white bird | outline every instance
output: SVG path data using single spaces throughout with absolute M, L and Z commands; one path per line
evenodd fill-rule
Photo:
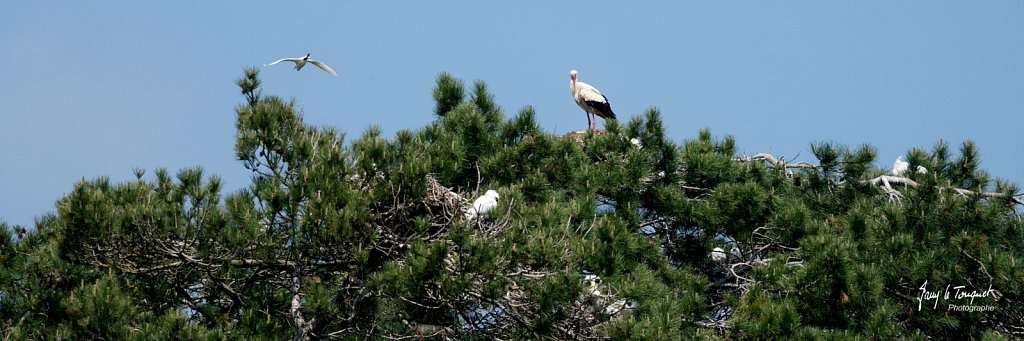
M 898 156 L 896 160 L 893 165 L 892 174 L 895 176 L 902 176 L 909 168 L 909 162 L 903 161 L 902 156 Z M 918 174 L 927 174 L 927 170 L 924 166 L 918 165 L 915 169 Z
M 726 258 L 726 254 L 723 249 L 719 247 L 716 247 L 712 250 L 711 254 L 711 258 L 714 262 L 719 263 L 720 263 L 724 262 Z
M 733 257 L 736 261 L 742 261 L 743 259 L 741 250 L 735 245 L 733 245 L 730 252 Z
M 478 218 L 486 217 L 490 211 L 497 207 L 497 200 L 500 196 L 495 190 L 488 190 L 484 195 L 476 199 L 465 214 L 466 220 L 472 221 Z
M 613 316 L 625 310 L 631 310 L 635 308 L 636 304 L 625 299 L 620 299 L 608 305 L 605 309 L 605 314 Z
M 605 119 L 617 119 L 610 106 L 608 99 L 598 90 L 589 84 L 577 81 L 577 70 L 570 70 L 570 91 L 576 103 L 587 113 L 588 125 L 588 129 L 596 129 L 596 116 L 592 120 L 591 115 L 599 116 Z
M 602 297 L 601 292 L 597 289 L 601 281 L 600 277 L 590 274 L 584 276 L 585 291 L 591 295 L 595 297 Z
M 894 163 L 892 167 L 892 174 L 895 176 L 901 176 L 908 170 L 909 166 L 908 162 L 902 160 L 902 156 L 898 156 Z
M 642 145 L 639 139 L 635 138 L 632 138 L 628 141 L 632 144 L 637 148 L 640 149 L 642 149 Z
M 328 66 L 322 62 L 314 59 L 309 59 L 310 55 L 308 52 L 304 57 L 292 58 L 283 58 L 274 62 L 269 64 L 265 64 L 264 66 L 271 66 L 279 63 L 283 61 L 289 61 L 295 63 L 295 69 L 298 71 L 302 69 L 306 64 L 307 62 L 312 64 L 316 66 L 326 72 L 332 75 L 337 76 L 336 72 Z

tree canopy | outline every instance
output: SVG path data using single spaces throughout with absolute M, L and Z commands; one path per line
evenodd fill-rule
M 435 122 L 385 138 L 375 126 L 349 141 L 339 129 L 306 124 L 294 101 L 261 93 L 258 69 L 248 68 L 237 82 L 244 99 L 236 108 L 236 156 L 251 173 L 251 184 L 236 192 L 222 193 L 220 180 L 199 167 L 172 172 L 136 170 L 136 180 L 113 184 L 106 176 L 78 182 L 32 230 L 0 223 L 0 331 L 5 339 L 456 339 L 479 340 L 564 339 L 860 339 L 929 338 L 1000 339 L 1024 337 L 1024 234 L 1019 187 L 982 171 L 978 148 L 968 140 L 955 151 L 945 142 L 906 153 L 912 171 L 897 177 L 873 165 L 877 152 L 869 144 L 852 148 L 828 142 L 812 144 L 813 162 L 791 162 L 768 154 L 738 155 L 734 137 L 716 137 L 707 129 L 675 143 L 668 137 L 658 109 L 653 108 L 624 122 L 606 121 L 606 130 L 551 135 L 538 125 L 533 107 L 525 107 L 509 118 L 481 80 L 467 88 L 460 79 L 442 72 L 433 91 Z M 501 194 L 494 209 L 471 220 L 465 214 L 474 200 L 490 189 Z

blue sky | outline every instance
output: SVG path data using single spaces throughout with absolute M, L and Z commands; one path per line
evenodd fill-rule
M 233 82 L 245 68 L 308 53 L 332 66 L 340 75 L 335 78 L 313 68 L 297 72 L 284 64 L 262 69 L 265 93 L 296 99 L 308 123 L 335 126 L 355 137 L 375 123 L 389 136 L 399 129 L 420 127 L 433 120 L 431 90 L 437 73 L 447 71 L 467 81 L 484 80 L 509 116 L 525 105 L 534 105 L 540 124 L 552 134 L 586 128 L 586 118 L 568 94 L 568 70 L 580 69 L 580 78 L 605 92 L 620 117 L 632 117 L 655 105 L 664 115 L 667 132 L 675 142 L 694 137 L 698 129 L 708 126 L 716 136 L 734 135 L 743 154 L 766 152 L 811 161 L 810 142 L 834 141 L 852 146 L 868 143 L 879 149 L 879 166 L 886 167 L 913 147 L 931 148 L 939 139 L 958 145 L 967 138 L 979 143 L 983 167 L 999 177 L 1024 184 L 1024 158 L 1019 137 L 1024 118 L 1024 1 L 950 2 L 888 1 L 828 2 L 792 1 L 779 2 L 691 1 L 654 2 L 546 1 L 488 3 L 475 1 L 417 2 L 170 2 L 157 4 L 125 1 L 90 2 L 17 1 L 6 5 L 0 25 L 0 160 L 0 220 L 30 226 L 80 179 L 106 175 L 117 182 L 133 179 L 132 168 L 176 170 L 197 165 L 222 178 L 227 191 L 246 186 L 249 175 L 234 156 L 234 107 L 243 100 Z

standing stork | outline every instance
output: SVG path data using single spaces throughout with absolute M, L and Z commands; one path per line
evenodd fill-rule
M 577 70 L 570 70 L 570 90 L 575 102 L 587 113 L 588 125 L 588 129 L 596 129 L 596 116 L 600 116 L 606 120 L 611 119 L 617 119 L 610 106 L 608 99 L 598 90 L 592 86 L 586 83 L 577 81 Z M 592 120 L 592 115 L 596 115 Z

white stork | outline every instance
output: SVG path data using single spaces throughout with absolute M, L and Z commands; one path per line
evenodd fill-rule
M 738 262 L 743 261 L 743 256 L 741 251 L 734 243 L 730 251 L 731 256 Z
M 310 55 L 308 52 L 304 57 L 290 58 L 283 58 L 274 62 L 269 64 L 265 64 L 264 66 L 271 66 L 279 63 L 283 61 L 289 61 L 295 63 L 295 69 L 298 71 L 305 66 L 307 62 L 312 64 L 316 66 L 326 72 L 332 75 L 337 76 L 336 72 L 328 66 L 322 62 L 314 59 L 310 59 Z
M 716 247 L 712 250 L 711 255 L 711 259 L 716 263 L 723 263 L 726 259 L 726 255 L 725 251 L 721 248 L 720 247 Z
M 570 91 L 576 103 L 587 113 L 588 125 L 588 129 L 596 129 L 596 116 L 592 120 L 591 115 L 599 116 L 605 119 L 617 119 L 610 106 L 608 99 L 598 90 L 589 84 L 577 81 L 577 70 L 571 70 L 570 75 L 571 79 L 570 84 Z
M 898 156 L 894 163 L 892 167 L 892 174 L 895 176 L 902 176 L 902 174 L 906 172 L 909 167 L 909 163 L 902 160 L 902 156 Z
M 625 310 L 631 310 L 635 309 L 636 305 L 634 302 L 624 299 L 620 299 L 608 305 L 605 309 L 605 314 L 607 315 L 614 316 Z
M 591 295 L 598 298 L 603 297 L 598 287 L 601 282 L 600 277 L 592 274 L 588 274 L 584 276 L 584 284 L 585 286 L 584 290 Z
M 895 176 L 902 176 L 909 168 L 909 162 L 903 161 L 902 156 L 898 156 L 898 157 L 894 163 L 892 169 L 892 174 Z M 916 172 L 919 174 L 927 174 L 927 169 L 919 164 L 916 168 Z
M 484 195 L 476 199 L 471 207 L 466 211 L 465 216 L 466 220 L 473 221 L 479 218 L 486 217 L 490 211 L 497 207 L 497 200 L 500 196 L 495 190 L 488 190 Z

